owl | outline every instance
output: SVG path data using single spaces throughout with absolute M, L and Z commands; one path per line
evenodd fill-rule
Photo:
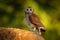
M 35 31 L 39 32 L 37 33 L 41 35 L 41 32 L 45 32 L 46 30 L 44 26 L 41 21 L 40 21 L 38 16 L 34 13 L 34 9 L 33 8 L 29 6 L 30 7 L 25 8 L 25 15 L 28 27 L 30 28 L 30 30 L 35 32 Z

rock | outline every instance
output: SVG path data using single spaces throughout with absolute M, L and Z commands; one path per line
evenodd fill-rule
M 32 32 L 25 30 L 17 28 L 6 28 L 0 27 L 0 40 L 44 40 L 44 38 L 43 37 L 36 34 Z

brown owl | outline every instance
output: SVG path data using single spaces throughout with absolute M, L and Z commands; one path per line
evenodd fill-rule
M 46 31 L 43 24 L 42 23 L 39 19 L 39 17 L 35 14 L 34 13 L 34 9 L 31 7 L 27 7 L 25 10 L 25 14 L 27 23 L 29 27 L 32 31 L 35 31 L 37 30 L 38 33 L 41 34 L 41 32 L 45 32 Z M 34 30 L 32 30 L 32 29 L 33 29 Z

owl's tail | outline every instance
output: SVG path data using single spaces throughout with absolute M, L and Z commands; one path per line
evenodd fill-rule
M 46 32 L 46 29 L 43 27 L 39 27 L 39 30 L 42 32 Z
M 35 24 L 36 29 L 41 32 L 46 32 L 46 28 L 45 30 L 44 26 L 37 25 Z M 40 26 L 40 27 L 39 28 L 39 26 Z

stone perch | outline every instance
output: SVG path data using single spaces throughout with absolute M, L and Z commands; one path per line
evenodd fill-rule
M 8 28 L 0 27 L 0 40 L 44 40 L 44 39 L 42 36 L 38 36 L 38 35 L 34 33 L 29 31 L 16 28 Z

